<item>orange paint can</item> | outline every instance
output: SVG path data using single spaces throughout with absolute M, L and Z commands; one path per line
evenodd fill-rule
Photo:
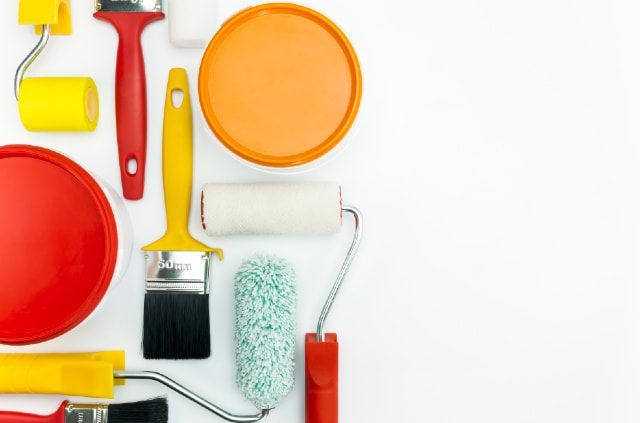
M 201 63 L 198 84 L 200 103 L 207 124 L 222 144 L 234 154 L 252 164 L 268 168 L 297 168 L 315 161 L 333 150 L 343 139 L 355 121 L 362 95 L 362 76 L 358 58 L 349 40 L 335 24 L 323 15 L 311 9 L 289 3 L 274 3 L 249 8 L 235 15 L 222 26 L 207 47 Z

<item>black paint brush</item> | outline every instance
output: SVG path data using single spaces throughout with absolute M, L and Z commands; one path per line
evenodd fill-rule
M 64 401 L 55 413 L 47 416 L 14 412 L 0 411 L 0 423 L 126 423 L 168 423 L 168 404 L 166 398 L 156 398 L 150 400 L 131 403 L 117 404 L 75 404 Z
M 163 176 L 167 229 L 162 238 L 144 248 L 147 267 L 144 313 L 143 354 L 146 359 L 204 359 L 209 357 L 211 352 L 209 302 L 209 272 L 211 257 L 215 252 L 222 260 L 222 250 L 211 248 L 195 240 L 189 233 L 188 224 L 191 199 L 193 159 L 192 118 L 187 75 L 185 69 L 171 69 L 166 95 L 163 140 Z M 177 91 L 183 94 L 181 104 L 173 104 L 173 94 Z

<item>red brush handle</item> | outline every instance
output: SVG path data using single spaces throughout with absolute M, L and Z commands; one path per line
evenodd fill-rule
M 164 14 L 160 12 L 96 12 L 93 17 L 110 22 L 117 31 L 119 36 L 116 70 L 116 118 L 119 158 L 122 184 L 124 197 L 130 200 L 137 200 L 143 198 L 146 158 L 147 126 L 147 107 L 146 80 L 144 59 L 140 40 L 142 31 L 150 23 L 164 18 Z M 135 159 L 136 167 L 135 173 L 128 173 L 128 162 Z
M 65 423 L 65 408 L 68 404 L 65 400 L 55 413 L 46 416 L 23 413 L 0 411 L 0 423 Z
M 339 347 L 336 334 L 325 334 L 325 342 L 317 342 L 315 333 L 306 334 L 305 352 L 306 360 L 306 423 L 338 423 L 338 389 Z

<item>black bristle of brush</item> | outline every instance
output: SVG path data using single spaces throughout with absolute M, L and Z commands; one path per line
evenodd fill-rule
M 168 403 L 166 398 L 161 397 L 149 400 L 122 404 L 112 404 L 108 406 L 108 423 L 168 423 Z
M 201 294 L 171 293 L 160 293 L 150 292 L 145 295 L 143 337 L 143 354 L 145 359 L 207 359 L 211 354 L 209 299 L 209 295 Z

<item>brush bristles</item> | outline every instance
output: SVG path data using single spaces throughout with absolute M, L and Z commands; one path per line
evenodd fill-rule
M 108 423 L 168 423 L 168 404 L 166 398 L 156 398 L 151 400 L 122 404 L 113 404 L 108 406 Z
M 145 359 L 205 359 L 211 355 L 209 304 L 209 295 L 177 293 L 147 293 L 145 297 L 143 339 L 143 354 Z

